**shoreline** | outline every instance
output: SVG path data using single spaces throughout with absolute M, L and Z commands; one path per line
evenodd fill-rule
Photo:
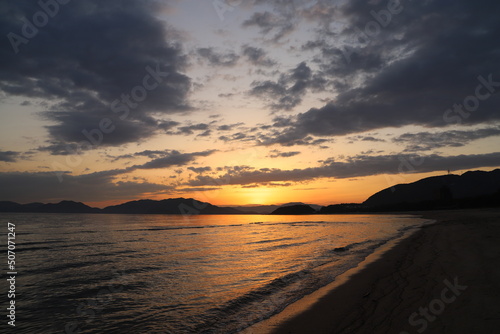
M 417 212 L 410 213 L 425 219 L 435 220 L 434 223 L 424 225 L 409 235 L 393 240 L 370 255 L 356 267 L 338 276 L 335 281 L 290 305 L 281 312 L 240 332 L 244 334 L 262 333 L 285 334 L 320 333 L 398 333 L 402 334 L 423 333 L 490 333 L 500 329 L 500 287 L 497 282 L 500 278 L 500 250 L 500 209 L 472 209 L 468 210 Z

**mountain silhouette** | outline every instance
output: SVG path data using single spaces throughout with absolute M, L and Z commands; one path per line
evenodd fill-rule
M 113 206 L 108 206 L 101 211 L 104 213 L 116 213 L 139 214 L 241 214 L 244 212 L 231 208 L 219 207 L 206 202 L 201 202 L 194 199 L 176 198 L 177 199 L 153 200 L 140 200 L 128 202 Z
M 312 214 L 316 213 L 316 210 L 311 207 L 312 206 L 306 205 L 292 205 L 290 206 L 286 206 L 280 207 L 275 210 L 270 214 L 275 215 L 297 215 Z
M 0 212 L 14 212 L 37 213 L 96 213 L 100 212 L 100 209 L 90 207 L 80 202 L 68 201 L 62 201 L 58 203 L 50 203 L 46 204 L 37 202 L 33 203 L 23 204 L 19 204 L 14 202 L 6 201 L 0 201 Z
M 461 175 L 446 175 L 430 177 L 408 184 L 400 184 L 380 191 L 369 197 L 362 205 L 369 207 L 377 207 L 392 206 L 404 203 L 410 204 L 427 202 L 437 203 L 445 206 L 452 204 L 467 204 L 466 199 L 483 198 L 488 198 L 500 192 L 500 168 L 489 172 L 481 171 L 473 171 L 467 172 Z
M 62 201 L 58 203 L 38 203 L 20 204 L 9 201 L 0 201 L 0 212 L 48 213 L 105 213 L 128 214 L 185 214 L 189 215 L 196 214 L 244 214 L 241 211 L 231 208 L 218 207 L 209 203 L 198 201 L 194 199 L 176 198 L 177 199 L 153 200 L 144 200 L 132 201 L 113 206 L 109 206 L 103 209 L 95 208 L 90 207 L 80 202 L 68 201 Z
M 237 206 L 233 206 L 233 208 L 245 213 L 254 214 L 269 214 L 281 207 L 283 207 L 295 205 L 308 205 L 317 211 L 321 209 L 321 205 L 312 204 L 308 204 L 300 202 L 291 202 L 287 203 L 278 205 L 257 205 Z

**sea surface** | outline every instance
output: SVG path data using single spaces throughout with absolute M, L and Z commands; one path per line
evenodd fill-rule
M 381 245 L 426 222 L 426 220 L 402 215 L 321 215 L 297 216 L 246 215 L 203 215 L 197 216 L 155 215 L 61 214 L 2 214 L 0 239 L 5 259 L 2 263 L 2 278 L 7 271 L 7 221 L 16 225 L 16 333 L 234 333 L 270 316 L 301 297 L 333 281 L 335 277 L 356 265 Z M 7 286 L 4 279 L 1 286 L 2 329 L 7 322 Z

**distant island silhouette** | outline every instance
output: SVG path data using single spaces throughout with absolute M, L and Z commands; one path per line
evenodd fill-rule
M 258 214 L 269 214 L 273 212 L 277 209 L 283 207 L 298 205 L 307 205 L 311 207 L 316 211 L 318 211 L 323 207 L 320 205 L 312 204 L 308 204 L 301 202 L 288 202 L 290 203 L 285 203 L 278 205 L 257 205 L 235 206 L 230 206 L 236 209 L 245 213 Z
M 271 214 L 276 215 L 294 215 L 313 214 L 317 212 L 317 211 L 310 206 L 308 205 L 293 205 L 289 206 L 283 206 L 278 208 L 271 213 Z
M 4 201 L 0 202 L 0 212 L 16 212 L 39 213 L 97 213 L 120 214 L 186 214 L 190 215 L 197 214 L 244 214 L 244 212 L 232 208 L 224 207 L 219 207 L 206 202 L 202 202 L 191 198 L 174 198 L 176 199 L 153 200 L 147 199 L 127 202 L 117 205 L 109 206 L 102 209 L 90 207 L 80 202 L 68 201 L 62 201 L 56 204 L 45 204 L 41 203 L 19 204 L 14 202 Z
M 269 214 L 280 215 L 357 213 L 424 210 L 500 207 L 500 168 L 489 172 L 481 171 L 472 171 L 459 175 L 446 175 L 430 177 L 408 184 L 401 184 L 389 187 L 374 194 L 362 203 L 337 204 L 327 206 L 309 205 L 298 202 L 281 205 L 234 207 L 221 207 L 191 198 L 179 198 L 159 200 L 152 200 L 148 199 L 131 201 L 117 205 L 109 206 L 102 209 L 90 207 L 83 203 L 65 200 L 58 203 L 38 203 L 21 204 L 10 201 L 0 201 L 0 212 L 39 213 L 97 213 L 120 214 L 182 214 L 186 215 L 205 214 Z

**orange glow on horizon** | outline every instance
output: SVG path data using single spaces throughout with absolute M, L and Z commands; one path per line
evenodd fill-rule
M 363 203 L 369 196 L 398 183 L 411 183 L 423 178 L 445 174 L 445 172 L 431 172 L 433 173 L 413 174 L 381 175 L 363 177 L 355 179 L 319 179 L 312 182 L 300 183 L 289 186 L 261 186 L 246 188 L 242 186 L 221 186 L 219 190 L 191 192 L 181 192 L 145 195 L 140 198 L 120 199 L 98 202 L 83 202 L 89 206 L 101 208 L 136 200 L 145 199 L 159 200 L 171 198 L 193 198 L 202 202 L 207 202 L 219 206 L 273 205 L 279 205 L 291 202 L 300 202 L 308 204 L 327 205 L 346 203 Z M 461 170 L 454 173 L 460 175 L 468 170 Z M 492 170 L 495 168 L 486 168 L 483 170 Z

